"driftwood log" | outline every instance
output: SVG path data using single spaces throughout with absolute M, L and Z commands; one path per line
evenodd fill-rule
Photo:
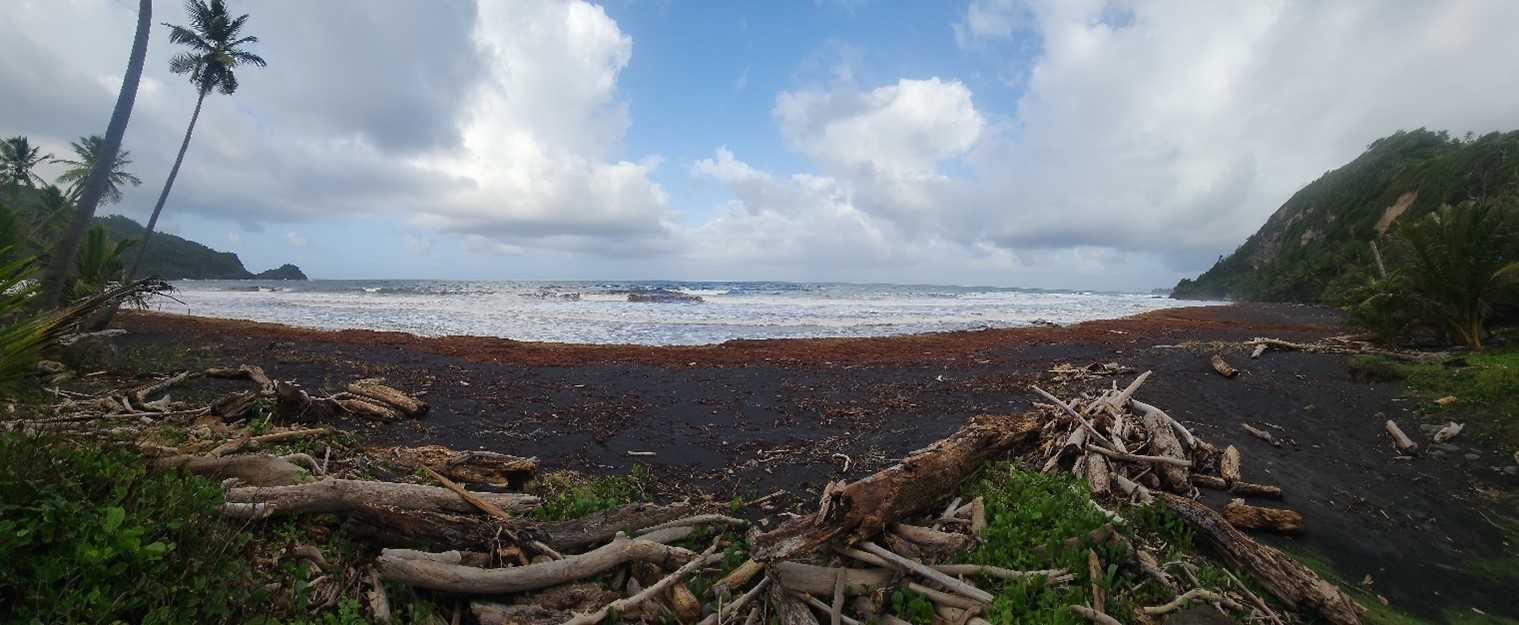
M 357 382 L 347 385 L 348 392 L 362 397 L 372 402 L 392 407 L 407 417 L 419 417 L 427 411 L 428 407 L 426 402 L 415 398 L 391 387 L 371 382 Z
M 353 511 L 368 503 L 402 509 L 465 512 L 474 512 L 477 508 L 445 488 L 413 484 L 341 479 L 325 479 L 315 482 L 290 486 L 268 487 L 242 487 L 230 489 L 226 498 L 229 503 L 264 504 L 270 508 L 269 514 L 300 514 Z M 519 494 L 478 493 L 479 497 L 509 512 L 525 512 L 538 505 L 539 497 Z
M 154 470 L 165 471 L 177 468 L 218 481 L 233 478 L 249 486 L 285 486 L 295 484 L 302 473 L 302 469 L 286 459 L 266 454 L 229 456 L 178 456 L 156 459 L 153 464 Z
M 953 435 L 924 450 L 912 454 L 899 464 L 826 494 L 820 510 L 816 514 L 791 519 L 771 531 L 757 536 L 751 557 L 760 562 L 776 562 L 809 551 L 835 539 L 851 544 L 878 534 L 889 524 L 928 507 L 942 499 L 947 492 L 973 474 L 988 460 L 998 456 L 1037 435 L 1041 424 L 1033 413 L 1015 416 L 980 416 L 972 418 Z
M 1418 444 L 1410 439 L 1399 427 L 1392 419 L 1385 422 L 1385 428 L 1394 441 L 1394 445 L 1399 452 L 1405 455 L 1415 455 L 1418 450 Z
M 1246 504 L 1243 499 L 1234 499 L 1223 506 L 1222 511 L 1225 520 L 1235 528 L 1249 530 L 1268 530 L 1290 535 L 1301 535 L 1305 530 L 1304 521 L 1302 515 L 1292 510 L 1258 507 Z
M 553 586 L 600 573 L 627 562 L 649 562 L 669 570 L 677 569 L 698 555 L 690 551 L 653 542 L 630 539 L 620 534 L 611 543 L 589 552 L 559 560 L 524 566 L 495 569 L 482 569 L 461 564 L 459 552 L 432 554 L 405 549 L 385 549 L 378 560 L 382 574 L 388 579 L 412 586 L 444 591 L 477 594 L 513 593 Z
M 384 546 L 423 545 L 436 548 L 492 550 L 504 540 L 536 540 L 559 552 L 574 551 L 609 540 L 619 531 L 643 529 L 681 517 L 690 512 L 687 505 L 660 506 L 642 503 L 626 505 L 570 521 L 556 522 L 532 522 L 521 519 L 503 520 L 474 515 L 447 514 L 435 511 L 397 508 L 366 503 L 352 512 L 347 527 L 356 534 L 369 537 Z
M 1366 610 L 1337 587 L 1321 578 L 1300 563 L 1272 548 L 1261 545 L 1231 526 L 1223 517 L 1194 500 L 1162 492 L 1164 503 L 1180 516 L 1202 536 L 1231 564 L 1248 573 L 1273 595 L 1291 609 L 1315 613 L 1327 621 L 1339 625 L 1360 625 Z
M 418 447 L 400 447 L 378 448 L 369 451 L 373 457 L 394 463 L 398 467 L 408 472 L 416 470 L 426 466 L 455 481 L 473 483 L 484 483 L 518 489 L 533 478 L 537 470 L 537 459 L 533 457 L 522 457 L 486 451 L 456 451 L 440 445 L 429 445 Z
M 1214 370 L 1221 375 L 1227 378 L 1232 378 L 1238 376 L 1238 370 L 1225 361 L 1221 355 L 1216 354 L 1211 357 L 1211 365 Z

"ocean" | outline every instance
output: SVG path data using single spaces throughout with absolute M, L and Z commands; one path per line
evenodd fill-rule
M 1152 294 L 920 285 L 764 282 L 316 280 L 308 281 L 177 281 L 173 298 L 156 298 L 149 308 L 166 313 L 269 322 L 315 329 L 366 329 L 404 332 L 423 336 L 468 335 L 551 342 L 593 344 L 688 345 L 716 344 L 735 339 L 868 337 L 1051 324 L 1065 325 L 1086 320 L 1124 317 L 1152 310 L 1222 302 L 1183 302 Z

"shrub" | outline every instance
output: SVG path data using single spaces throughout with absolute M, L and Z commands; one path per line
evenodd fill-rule
M 246 592 L 249 568 L 240 553 L 247 540 L 214 513 L 223 500 L 220 488 L 204 478 L 177 472 L 150 476 L 140 458 L 123 452 L 78 449 L 59 440 L 0 433 L 0 622 L 170 623 L 231 621 L 245 603 L 259 599 Z

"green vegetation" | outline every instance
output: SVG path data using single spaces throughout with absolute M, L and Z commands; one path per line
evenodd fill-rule
M 81 196 L 85 182 L 103 151 L 104 138 L 99 135 L 92 135 L 70 144 L 79 160 L 63 159 L 55 159 L 51 162 L 70 166 L 58 179 L 59 184 L 68 184 L 67 195 L 71 200 L 76 200 Z M 111 165 L 106 170 L 106 178 L 100 201 L 105 204 L 119 203 L 122 198 L 121 185 L 141 186 L 142 181 L 126 171 L 125 167 L 131 164 L 128 151 L 120 150 L 116 154 Z
M 1352 377 L 1364 381 L 1406 380 L 1406 394 L 1420 406 L 1416 416 L 1423 423 L 1463 422 L 1467 428 L 1462 435 L 1503 445 L 1505 454 L 1519 449 L 1519 348 L 1510 347 L 1467 354 L 1444 362 L 1409 363 L 1392 361 L 1382 356 L 1359 356 L 1348 364 Z M 1435 403 L 1436 398 L 1455 397 L 1455 402 L 1445 406 Z
M 248 539 L 213 514 L 223 497 L 219 486 L 203 478 L 177 473 L 149 476 L 140 458 L 120 452 L 80 449 L 52 440 L 0 433 L 0 622 L 222 622 L 265 599 L 244 584 L 250 566 L 240 553 Z
M 24 136 L 13 136 L 0 141 L 0 187 L 34 187 L 45 183 L 33 170 L 36 166 L 51 159 L 52 154 L 40 154 L 40 148 L 31 145 L 28 138 Z
M 1173 291 L 1176 298 L 1223 298 L 1270 301 L 1321 302 L 1333 300 L 1336 294 L 1365 284 L 1370 276 L 1379 275 L 1371 242 L 1384 238 L 1392 225 L 1420 220 L 1444 205 L 1459 205 L 1469 200 L 1488 201 L 1519 194 L 1519 174 L 1508 157 L 1519 148 L 1519 131 L 1453 139 L 1445 133 L 1423 130 L 1401 131 L 1372 143 L 1362 155 L 1344 167 L 1328 172 L 1296 193 L 1245 243 L 1196 279 L 1183 279 Z
M 639 484 L 647 478 L 647 469 L 636 464 L 628 477 L 615 476 L 603 477 L 585 481 L 576 481 L 560 477 L 538 483 L 538 493 L 544 500 L 533 512 L 534 517 L 543 520 L 560 521 L 577 519 L 593 513 L 614 508 L 623 504 L 648 500 Z

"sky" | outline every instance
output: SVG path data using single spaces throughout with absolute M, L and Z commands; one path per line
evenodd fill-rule
M 255 272 L 289 262 L 322 279 L 763 280 L 873 282 L 1147 291 L 1199 273 L 1243 242 L 1297 189 L 1357 156 L 1378 137 L 1422 127 L 1461 135 L 1519 128 L 1519 3 L 1508 0 L 1161 0 L 943 0 L 912 2 L 877 0 L 612 0 L 602 4 L 564 0 L 227 0 L 268 67 L 239 67 L 237 92 L 208 96 L 159 229 L 237 254 Z M 22 135 L 61 158 L 80 136 L 104 133 L 131 47 L 137 0 L 0 0 L 0 136 Z M 191 117 L 196 93 L 186 77 L 170 73 L 168 27 L 153 29 L 145 72 L 124 142 L 142 185 L 101 211 L 147 220 Z M 157 0 L 154 23 L 187 24 L 182 3 Z

